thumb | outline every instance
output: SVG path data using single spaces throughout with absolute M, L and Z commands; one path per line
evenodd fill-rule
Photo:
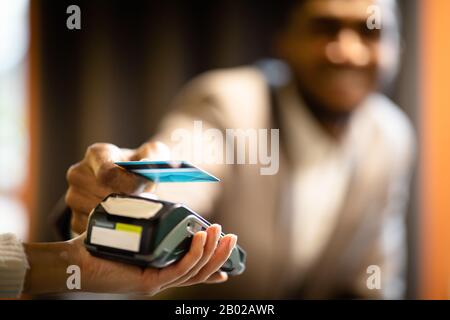
M 152 184 L 148 180 L 131 173 L 114 164 L 118 161 L 124 161 L 128 155 L 115 145 L 102 143 L 97 143 L 88 148 L 88 150 L 85 159 L 92 170 L 99 183 L 115 192 L 119 192 L 131 194 L 143 191 L 147 184 Z
M 130 160 L 134 161 L 138 161 L 143 159 L 154 160 L 169 160 L 171 157 L 170 150 L 167 145 L 161 142 L 157 141 L 152 141 L 154 142 L 149 142 L 145 143 L 138 148 L 135 153 Z
M 124 155 L 121 149 L 116 146 L 112 144 L 104 143 L 97 143 L 92 145 L 88 148 L 86 153 L 85 158 L 90 168 L 92 169 L 95 176 L 98 177 L 101 170 L 105 169 L 105 166 L 112 167 L 114 164 L 114 162 L 121 161 L 123 160 Z

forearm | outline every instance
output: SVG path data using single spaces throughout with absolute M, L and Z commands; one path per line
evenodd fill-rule
M 72 264 L 70 250 L 70 244 L 66 242 L 57 242 L 53 243 L 34 243 L 24 244 L 24 248 L 27 256 L 30 267 L 27 272 L 24 287 L 24 293 L 35 294 L 62 292 L 67 291 L 66 280 L 68 276 L 66 272 L 68 266 Z

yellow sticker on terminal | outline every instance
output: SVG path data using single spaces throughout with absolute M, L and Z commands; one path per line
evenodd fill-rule
M 129 232 L 137 233 L 140 235 L 142 231 L 142 226 L 133 225 L 129 224 L 120 223 L 116 223 L 115 230 Z

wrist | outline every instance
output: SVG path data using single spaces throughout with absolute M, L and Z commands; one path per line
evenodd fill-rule
M 57 242 L 53 243 L 25 243 L 24 247 L 30 267 L 27 272 L 24 287 L 24 293 L 37 294 L 63 292 L 67 291 L 66 281 L 67 277 L 66 271 L 68 266 L 75 263 L 72 259 L 73 255 L 71 253 L 72 248 L 70 242 Z

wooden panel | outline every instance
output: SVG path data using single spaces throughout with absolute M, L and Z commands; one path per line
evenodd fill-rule
M 29 240 L 36 240 L 37 226 L 37 181 L 39 165 L 38 166 L 39 152 L 39 124 L 40 120 L 39 113 L 40 91 L 40 74 L 39 70 L 40 62 L 40 56 L 39 43 L 40 39 L 39 26 L 39 4 L 37 0 L 30 1 L 29 20 L 30 39 L 28 57 L 28 84 L 27 89 L 28 119 L 28 128 L 29 132 L 28 136 L 30 147 L 29 146 L 28 171 L 28 175 L 23 190 L 22 198 L 28 210 L 30 217 Z

